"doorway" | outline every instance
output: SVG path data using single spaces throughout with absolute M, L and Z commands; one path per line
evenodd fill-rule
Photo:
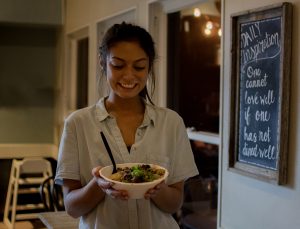
M 90 38 L 83 38 L 77 41 L 77 54 L 78 52 L 77 59 L 77 73 L 76 98 L 76 109 L 84 108 L 84 107 L 88 106 L 88 63 L 89 63 L 88 59 L 89 39 Z
M 199 171 L 199 175 L 186 181 L 185 186 L 185 197 L 182 209 L 178 214 L 177 219 L 182 229 L 212 229 L 217 227 L 218 177 L 219 145 L 220 70 L 221 15 L 220 14 L 220 1 L 207 1 L 202 3 L 167 14 L 167 106 L 176 111 L 181 115 L 187 128 L 196 164 Z

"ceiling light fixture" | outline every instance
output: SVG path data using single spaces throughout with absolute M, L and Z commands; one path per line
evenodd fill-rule
M 196 17 L 200 17 L 201 16 L 201 12 L 199 8 L 194 8 L 194 16 Z

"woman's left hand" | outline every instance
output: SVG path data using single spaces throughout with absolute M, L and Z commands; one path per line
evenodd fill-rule
M 100 176 L 99 172 L 101 168 L 100 166 L 98 167 L 93 168 L 92 173 L 98 185 L 102 190 L 105 194 L 113 198 L 124 200 L 128 200 L 128 195 L 127 191 L 123 190 L 117 190 L 113 188 L 113 186 L 114 184 L 105 180 L 105 179 Z
M 163 180 L 162 182 L 157 185 L 153 188 L 149 189 L 145 194 L 144 197 L 145 199 L 149 199 L 156 196 L 160 191 L 162 189 L 166 186 L 167 186 Z

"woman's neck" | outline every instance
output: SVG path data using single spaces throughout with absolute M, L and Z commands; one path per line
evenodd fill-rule
M 139 97 L 127 99 L 116 98 L 112 97 L 109 96 L 105 101 L 105 105 L 108 112 L 111 113 L 119 113 L 117 114 L 124 113 L 144 113 L 144 104 L 141 98 Z

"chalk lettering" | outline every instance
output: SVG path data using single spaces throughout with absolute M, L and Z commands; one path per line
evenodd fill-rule
M 245 125 L 244 130 L 244 140 L 252 142 L 256 142 L 257 140 L 257 133 L 247 132 L 247 128 Z
M 248 91 L 246 89 L 245 94 L 245 104 L 259 104 L 259 100 L 258 93 L 257 91 L 254 95 L 248 95 Z
M 270 113 L 267 111 L 261 111 L 257 110 L 255 113 L 255 120 L 257 121 L 268 122 L 270 119 Z
M 260 104 L 263 105 L 270 105 L 274 103 L 275 102 L 274 91 L 272 90 L 268 90 L 268 91 L 267 95 L 260 96 Z
M 242 154 L 245 156 L 252 157 L 250 156 L 257 157 L 259 155 L 258 152 L 257 148 L 258 148 L 257 144 L 256 143 L 255 147 L 248 147 L 248 145 L 245 141 L 242 151 Z
M 259 131 L 259 141 L 264 142 L 270 142 L 271 140 L 270 132 L 270 128 L 268 125 L 267 131 L 263 132 L 265 131 Z
M 280 93 L 279 89 L 281 82 L 280 67 L 281 69 L 281 54 L 282 48 L 281 35 L 282 17 L 275 17 L 275 18 L 252 21 L 240 24 L 240 34 L 238 56 L 238 69 L 239 79 L 236 83 L 238 89 L 238 101 L 237 106 L 239 110 L 238 118 L 239 122 L 238 131 L 238 161 L 245 162 L 257 166 L 266 168 L 277 169 L 278 164 L 277 160 L 278 154 L 278 142 L 280 128 L 278 128 L 280 116 Z
M 260 58 L 264 58 L 263 54 L 267 51 L 266 50 L 272 47 L 277 47 L 277 52 L 275 56 L 279 54 L 281 50 L 281 46 L 278 32 L 271 34 L 270 34 L 266 32 L 264 38 L 259 41 L 255 44 L 246 49 L 241 49 L 241 64 L 243 73 L 245 71 L 244 67 L 250 62 L 259 60 Z M 268 58 L 273 58 L 273 56 L 269 57 L 265 57 Z
M 249 126 L 250 122 L 250 107 L 249 105 L 246 109 L 245 107 L 244 119 L 245 117 L 246 125 Z
M 269 145 L 267 149 L 260 149 L 260 147 L 258 151 L 259 153 L 259 157 L 261 158 L 265 158 L 271 160 L 275 160 L 276 158 L 275 147 L 270 145 Z
M 250 45 L 250 43 L 258 37 L 260 36 L 260 31 L 259 22 L 257 22 L 252 25 L 248 27 L 248 30 L 242 33 L 241 34 L 241 39 L 242 47 L 244 48 Z
M 261 70 L 259 68 L 255 68 L 255 69 L 251 66 L 250 65 L 247 69 L 247 77 L 251 79 L 252 78 L 259 77 L 261 74 Z

